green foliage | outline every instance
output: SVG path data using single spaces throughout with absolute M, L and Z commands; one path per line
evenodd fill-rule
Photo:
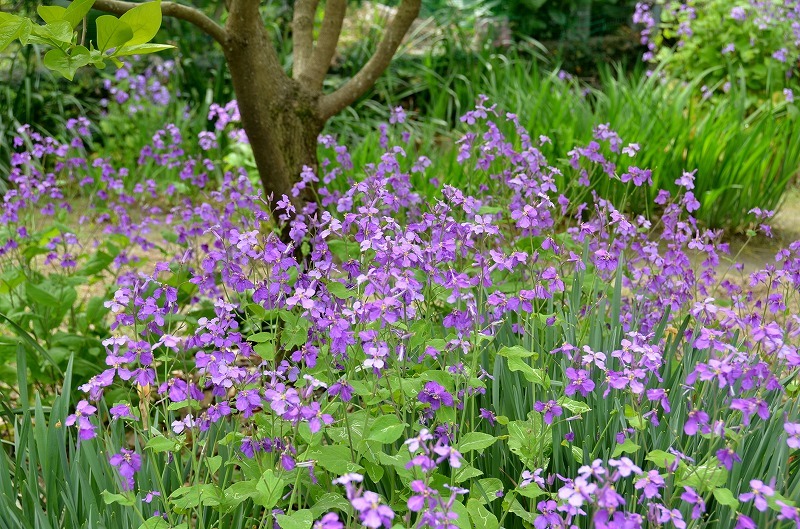
M 704 74 L 686 84 L 665 81 L 661 75 L 628 74 L 621 70 L 601 69 L 598 87 L 587 86 L 557 71 L 546 72 L 521 51 L 504 55 L 455 57 L 464 67 L 445 77 L 428 68 L 427 62 L 409 75 L 404 94 L 413 93 L 409 100 L 418 110 L 419 120 L 411 120 L 406 129 L 418 138 L 412 149 L 431 158 L 432 172 L 444 183 L 473 190 L 488 178 L 482 171 L 473 171 L 455 162 L 459 151 L 452 142 L 448 123 L 457 124 L 460 116 L 481 93 L 518 116 L 525 129 L 546 135 L 552 142 L 539 146 L 544 154 L 566 159 L 574 145 L 590 143 L 594 127 L 607 123 L 627 143 L 638 143 L 641 147 L 635 158 L 619 153 L 605 153 L 617 166 L 617 175 L 623 174 L 630 165 L 652 168 L 653 185 L 648 191 L 602 177 L 592 178 L 593 188 L 618 206 L 649 215 L 655 213 L 647 208 L 658 189 L 679 190 L 675 182 L 684 172 L 697 170 L 694 193 L 702 205 L 696 216 L 707 226 L 744 232 L 753 221 L 752 208 L 776 209 L 800 167 L 800 131 L 797 105 L 782 99 L 754 104 L 744 82 L 733 86 L 722 98 L 702 98 L 699 87 L 708 82 Z M 360 137 L 351 153 L 355 164 L 362 164 L 381 151 L 380 138 L 374 134 L 361 136 L 360 131 L 375 122 L 362 119 L 370 115 L 371 101 L 365 101 L 353 108 L 359 122 L 346 113 L 332 120 L 328 130 L 343 131 L 341 138 Z M 585 188 L 572 187 L 564 177 L 557 177 L 558 184 L 572 201 L 587 197 Z M 414 184 L 432 196 L 439 186 L 419 177 Z M 511 132 L 508 124 L 498 123 L 505 132 Z M 388 120 L 388 116 L 376 115 L 373 120 Z M 393 106 L 401 101 L 391 98 L 388 103 Z M 437 156 L 427 154 L 434 148 Z
M 671 0 L 664 3 L 654 42 L 659 49 L 654 60 L 663 66 L 666 73 L 678 80 L 692 81 L 704 75 L 707 87 L 719 87 L 727 83 L 745 85 L 754 98 L 762 100 L 770 98 L 772 93 L 787 87 L 797 87 L 797 47 L 793 44 L 796 40 L 795 20 L 789 3 L 784 7 L 782 2 L 752 2 L 748 0 L 692 0 L 681 2 Z M 734 13 L 738 10 L 743 14 L 741 19 Z
M 45 24 L 39 24 L 27 17 L 0 12 L 0 53 L 17 39 L 21 45 L 40 44 L 51 48 L 44 57 L 44 66 L 71 80 L 79 68 L 90 64 L 100 69 L 105 68 L 107 60 L 119 65 L 119 58 L 131 55 L 142 55 L 170 49 L 170 45 L 147 44 L 156 34 L 161 24 L 160 0 L 139 4 L 118 18 L 112 15 L 103 15 L 96 19 L 96 40 L 87 48 L 84 44 L 85 34 L 78 40 L 77 28 L 86 17 L 95 0 L 75 0 L 66 7 L 56 6 L 41 6 L 36 10 Z

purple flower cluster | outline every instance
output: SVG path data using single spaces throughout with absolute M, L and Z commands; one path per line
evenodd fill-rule
M 594 192 L 593 184 L 606 177 L 634 189 L 649 186 L 655 172 L 631 166 L 620 176 L 616 168 L 641 152 L 605 125 L 597 126 L 592 142 L 574 147 L 565 164 L 551 164 L 514 114 L 503 115 L 484 98 L 462 121 L 471 128 L 458 143 L 460 162 L 485 178 L 471 190 L 444 185 L 430 201 L 413 190 L 412 176 L 429 176 L 430 165 L 406 142 L 390 145 L 373 165 L 355 168 L 347 150 L 329 137 L 319 139 L 332 158 L 303 177 L 321 199 L 300 209 L 279 238 L 268 204 L 244 173 L 223 173 L 212 160 L 188 156 L 180 129 L 167 125 L 157 132 L 142 161 L 180 170 L 182 180 L 204 189 L 214 173 L 220 186 L 177 200 L 167 212 L 148 206 L 159 188 L 156 182 L 125 191 L 126 171 L 109 161 L 72 158 L 76 148 L 24 132 L 35 147 L 15 153 L 12 178 L 16 188 L 4 197 L 3 218 L 12 229 L 0 258 L 10 261 L 35 238 L 24 231 L 27 213 L 69 202 L 58 178 L 91 179 L 103 185 L 84 221 L 99 228 L 100 238 L 130 241 L 114 258 L 115 291 L 106 299 L 111 335 L 102 340 L 101 368 L 79 388 L 86 396 L 64 422 L 81 439 L 107 443 L 113 429 L 152 439 L 154 431 L 176 443 L 170 458 L 194 457 L 195 449 L 228 458 L 224 468 L 239 469 L 261 488 L 284 487 L 274 506 L 293 511 L 308 491 L 345 498 L 349 508 L 319 515 L 314 526 L 335 529 L 358 523 L 374 529 L 402 524 L 453 528 L 466 508 L 493 516 L 505 509 L 536 527 L 684 527 L 706 516 L 735 516 L 742 527 L 774 517 L 792 523 L 798 519 L 791 480 L 784 478 L 800 447 L 800 426 L 791 379 L 800 366 L 800 319 L 790 308 L 800 285 L 800 242 L 781 250 L 773 263 L 735 283 L 720 265 L 730 250 L 719 233 L 704 229 L 691 215 L 699 206 L 692 171 L 678 178 L 679 194 L 657 193 L 658 219 L 631 216 Z M 127 491 L 142 486 L 142 467 L 158 456 L 119 441 L 105 448 Z M 210 141 L 237 117 L 234 105 L 212 109 L 219 126 Z M 51 251 L 92 246 L 60 231 Z M 160 255 L 137 269 L 134 248 Z M 492 488 L 494 497 L 477 499 L 472 487 Z M 36 162 L 45 157 L 57 160 L 56 174 Z M 725 512 L 712 497 L 740 505 Z M 530 511 L 518 506 L 518 497 L 531 498 Z M 489 450 L 501 450 L 504 458 L 489 462 Z M 308 250 L 308 259 L 297 261 L 297 246 Z M 771 435 L 770 453 L 758 447 Z M 134 219 L 129 211 L 142 206 L 143 215 Z M 556 186 L 566 174 L 569 188 Z

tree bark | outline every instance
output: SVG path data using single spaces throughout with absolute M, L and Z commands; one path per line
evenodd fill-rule
M 290 214 L 276 205 L 284 195 L 290 198 L 297 210 L 302 209 L 304 197 L 292 197 L 291 191 L 305 165 L 317 171 L 317 139 L 325 123 L 320 117 L 317 110 L 320 93 L 309 89 L 285 74 L 258 13 L 258 1 L 237 0 L 232 6 L 226 29 L 228 36 L 224 50 L 233 83 L 243 127 L 249 139 L 265 194 L 278 214 Z

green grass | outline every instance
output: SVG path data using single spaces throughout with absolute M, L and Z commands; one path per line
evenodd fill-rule
M 447 60 L 458 62 L 459 67 L 445 73 L 433 64 L 437 59 L 429 53 L 402 84 L 390 74 L 385 82 L 399 89 L 392 100 L 389 89 L 379 84 L 374 99 L 367 99 L 331 121 L 327 131 L 337 134 L 345 145 L 350 145 L 353 161 L 358 167 L 378 157 L 382 151 L 376 124 L 388 120 L 388 108 L 402 103 L 413 113 L 413 120 L 399 129 L 413 132 L 408 157 L 427 156 L 434 162 L 428 174 L 436 175 L 440 182 L 471 190 L 486 182 L 487 175 L 457 164 L 458 117 L 471 108 L 479 95 L 484 93 L 500 112 L 496 120 L 502 132 L 512 134 L 512 127 L 504 119 L 505 112 L 515 113 L 536 144 L 539 135 L 548 136 L 553 142 L 540 148 L 548 158 L 563 159 L 574 146 L 588 144 L 595 126 L 606 123 L 622 137 L 623 144 L 638 143 L 642 148 L 634 158 L 606 153 L 615 164 L 620 175 L 631 165 L 652 170 L 654 185 L 646 191 L 633 189 L 601 174 L 592 179 L 595 190 L 618 205 L 640 213 L 636 205 L 650 203 L 659 189 L 677 192 L 675 181 L 685 171 L 697 170 L 695 194 L 702 205 L 696 216 L 706 227 L 745 231 L 754 218 L 748 212 L 755 207 L 771 210 L 777 208 L 800 167 L 800 131 L 797 106 L 783 102 L 765 101 L 754 108 L 747 92 L 735 85 L 726 96 L 704 101 L 697 97 L 703 76 L 686 85 L 662 81 L 658 73 L 649 77 L 640 71 L 629 74 L 619 69 L 602 69 L 598 86 L 586 86 L 574 80 L 560 78 L 555 70 L 547 70 L 522 49 L 505 54 L 465 53 L 455 48 L 448 51 Z M 436 188 L 426 178 L 414 181 L 419 190 L 431 197 Z M 566 190 L 571 183 L 560 178 L 559 189 Z M 581 196 L 567 192 L 571 199 Z

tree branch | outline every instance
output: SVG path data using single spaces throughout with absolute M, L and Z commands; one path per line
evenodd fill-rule
M 308 67 L 308 63 L 311 58 L 313 49 L 313 35 L 314 21 L 319 0 L 296 0 L 294 8 L 292 27 L 293 57 L 293 66 L 292 71 L 294 79 L 299 79 Z
M 326 0 L 325 13 L 317 42 L 307 67 L 303 73 L 310 83 L 313 89 L 321 89 L 324 80 L 336 51 L 347 7 L 347 0 Z
M 326 120 L 354 102 L 370 88 L 389 65 L 395 53 L 411 25 L 420 12 L 421 0 L 403 0 L 399 6 L 396 14 L 386 28 L 384 35 L 375 53 L 354 77 L 334 92 L 321 98 L 319 109 L 322 118 Z
M 227 38 L 227 33 L 222 26 L 210 18 L 198 9 L 169 1 L 161 3 L 162 15 L 184 20 L 192 24 L 213 38 L 219 43 L 224 45 Z M 93 6 L 96 9 L 117 15 L 121 15 L 141 4 L 118 0 L 96 0 Z

